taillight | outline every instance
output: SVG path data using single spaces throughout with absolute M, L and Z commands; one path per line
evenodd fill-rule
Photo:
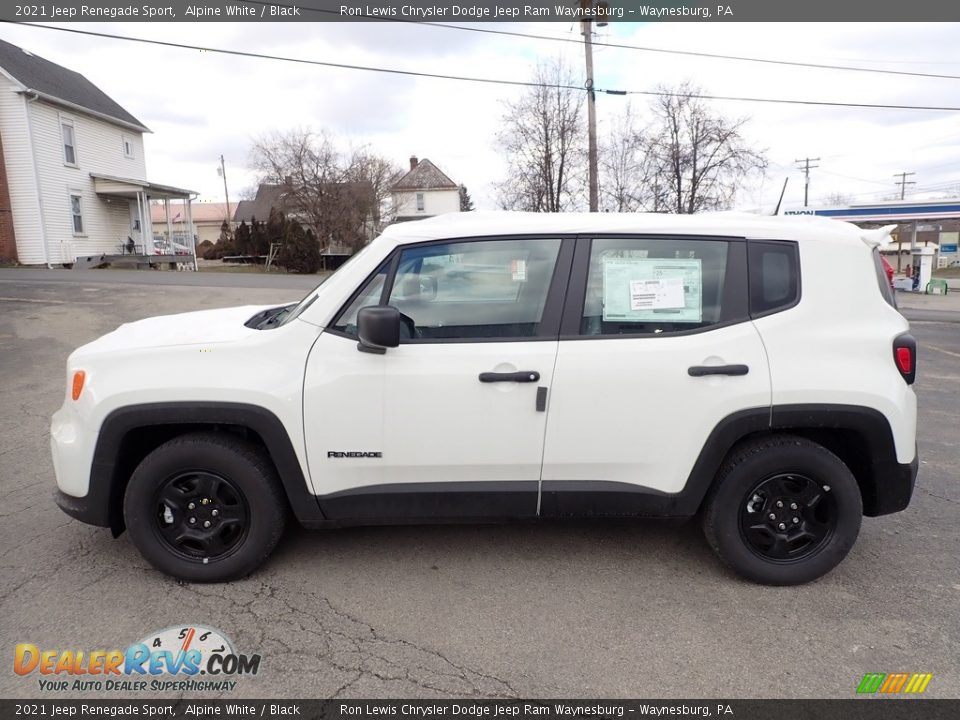
M 913 358 L 910 348 L 904 347 L 896 347 L 896 358 L 898 367 L 901 373 L 908 374 L 912 372 Z
M 904 379 L 908 384 L 913 384 L 916 376 L 917 352 L 917 345 L 914 337 L 907 332 L 898 336 L 894 339 L 893 348 L 894 360 L 898 370 Z

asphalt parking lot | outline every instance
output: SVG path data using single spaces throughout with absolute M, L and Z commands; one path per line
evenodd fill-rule
M 222 630 L 242 652 L 262 654 L 261 672 L 227 696 L 252 697 L 850 697 L 865 672 L 932 672 L 927 697 L 960 697 L 960 454 L 957 443 L 960 403 L 960 323 L 924 320 L 912 324 L 920 344 L 919 371 L 921 472 L 912 505 L 902 514 L 865 520 L 857 546 L 841 566 L 821 581 L 794 589 L 749 585 L 724 569 L 706 545 L 696 524 L 581 523 L 490 526 L 387 527 L 321 531 L 291 530 L 263 569 L 247 580 L 226 585 L 184 586 L 150 568 L 127 540 L 67 518 L 52 502 L 54 480 L 48 445 L 48 418 L 63 400 L 65 359 L 71 350 L 125 322 L 153 315 L 241 304 L 293 301 L 303 295 L 310 278 L 105 271 L 68 274 L 0 270 L 0 618 L 0 697 L 38 697 L 37 677 L 18 677 L 11 671 L 13 646 L 20 641 L 57 649 L 119 649 L 159 629 L 198 622 Z

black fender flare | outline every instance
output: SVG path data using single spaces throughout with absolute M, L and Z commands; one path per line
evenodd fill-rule
M 741 411 L 726 417 L 711 432 L 689 476 L 684 490 L 673 497 L 678 514 L 691 515 L 696 513 L 710 489 L 723 460 L 735 445 L 748 436 L 761 432 L 794 432 L 819 442 L 845 460 L 857 479 L 861 489 L 865 516 L 876 516 L 900 511 L 909 505 L 917 474 L 918 458 L 915 452 L 912 463 L 902 464 L 897 461 L 895 439 L 889 422 L 881 411 L 868 407 L 842 404 L 812 403 L 779 405 Z M 853 437 L 860 446 L 845 454 L 843 444 Z
M 156 427 L 162 435 L 174 428 L 220 426 L 240 427 L 255 433 L 262 441 L 275 466 L 294 514 L 302 524 L 321 524 L 325 519 L 316 498 L 310 491 L 286 428 L 274 413 L 257 405 L 227 402 L 163 402 L 127 406 L 114 410 L 104 419 L 99 432 L 94 452 L 87 495 L 79 498 L 57 492 L 57 503 L 65 512 L 89 524 L 111 528 L 115 536 L 123 532 L 122 502 L 130 467 L 123 466 L 121 454 L 124 442 L 131 432 Z

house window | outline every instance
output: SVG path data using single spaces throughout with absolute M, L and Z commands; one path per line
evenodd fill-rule
M 70 203 L 74 236 L 83 234 L 84 229 L 83 224 L 81 197 L 80 194 L 70 193 Z
M 425 204 L 424 193 L 416 193 L 416 204 L 418 212 L 423 212 L 425 209 Z
M 66 119 L 61 119 L 61 126 L 64 157 L 64 163 L 68 165 L 77 166 L 75 135 L 73 121 Z
M 122 143 L 124 156 L 131 159 L 134 158 L 134 151 L 132 139 L 129 136 L 125 135 L 122 138 Z

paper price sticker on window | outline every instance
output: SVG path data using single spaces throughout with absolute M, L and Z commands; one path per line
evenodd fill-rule
M 608 322 L 651 322 L 700 323 L 702 316 L 702 279 L 701 260 L 697 258 L 663 258 L 607 257 L 602 259 L 603 279 L 603 321 Z
M 666 277 L 657 279 L 634 280 L 630 282 L 630 307 L 632 311 L 664 309 L 676 309 L 685 307 L 683 279 L 679 277 Z
M 511 261 L 511 273 L 513 281 L 526 281 L 527 270 L 526 267 L 526 260 L 522 259 L 516 259 Z

